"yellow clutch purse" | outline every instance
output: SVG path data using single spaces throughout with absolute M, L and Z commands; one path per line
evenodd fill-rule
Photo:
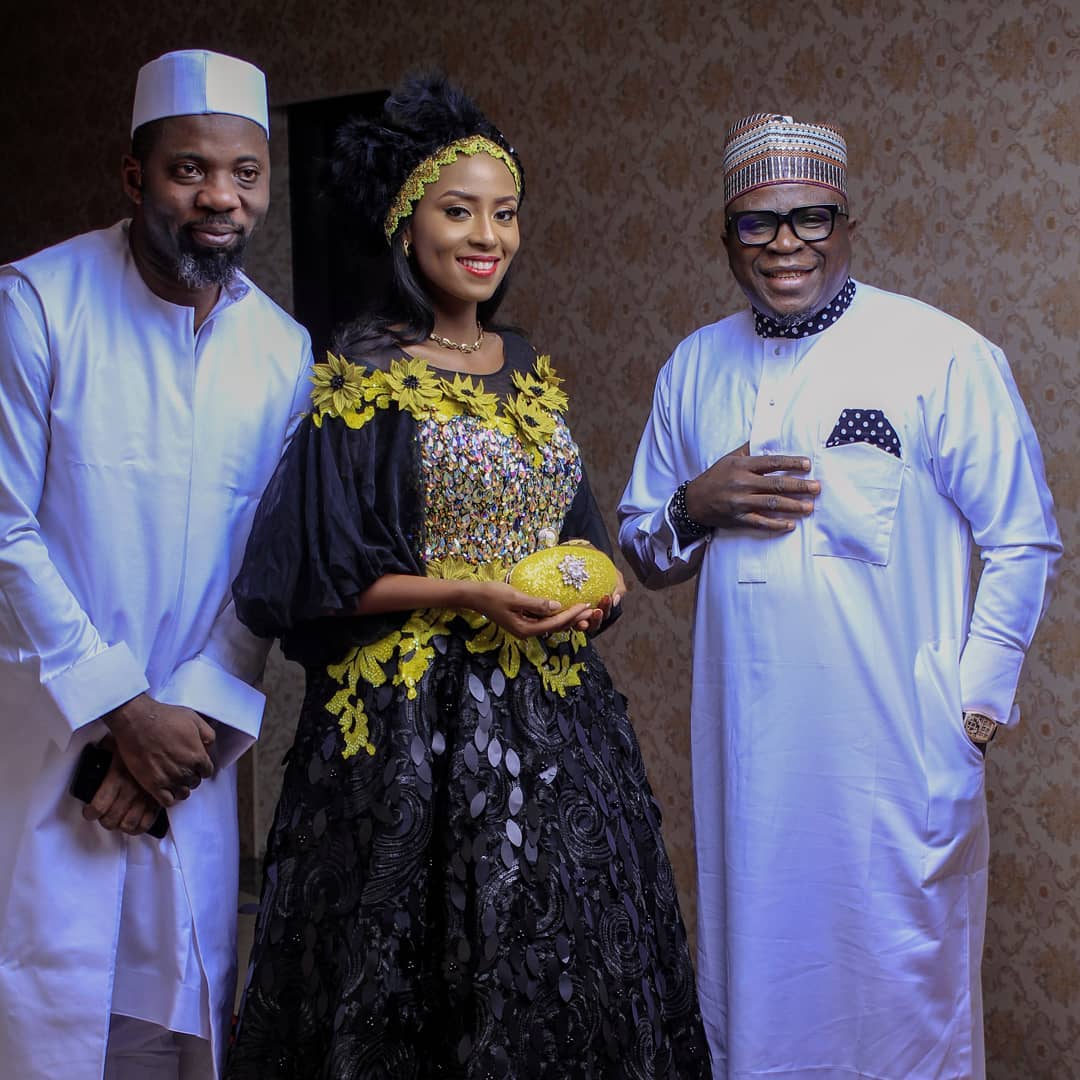
M 563 609 L 583 602 L 596 607 L 601 599 L 612 594 L 617 584 L 617 569 L 609 557 L 583 540 L 544 547 L 514 563 L 507 576 L 507 582 L 524 593 L 540 598 L 557 600 Z

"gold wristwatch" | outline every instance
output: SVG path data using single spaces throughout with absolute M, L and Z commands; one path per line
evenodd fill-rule
M 999 726 L 997 722 L 987 715 L 974 711 L 965 711 L 963 715 L 963 723 L 966 734 L 977 747 L 984 748 L 993 739 Z

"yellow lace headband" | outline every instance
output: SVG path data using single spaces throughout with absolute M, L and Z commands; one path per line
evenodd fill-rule
M 521 176 L 517 165 L 508 151 L 483 135 L 472 135 L 452 142 L 418 164 L 409 175 L 391 206 L 384 223 L 384 232 L 389 243 L 403 219 L 411 215 L 415 204 L 423 195 L 426 187 L 438 180 L 442 167 L 452 163 L 461 155 L 472 156 L 484 153 L 505 163 L 513 178 L 517 195 L 521 194 Z

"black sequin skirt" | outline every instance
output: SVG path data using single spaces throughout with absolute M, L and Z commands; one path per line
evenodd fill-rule
M 307 693 L 269 841 L 261 904 L 238 1030 L 227 1071 L 228 1080 L 406 1080 L 414 1078 L 507 1078 L 511 1080 L 690 1080 L 711 1075 L 684 927 L 654 799 L 625 706 L 591 645 L 574 658 L 585 661 L 580 684 L 559 697 L 527 662 L 512 680 L 498 667 L 497 654 L 472 655 L 462 635 L 449 635 L 410 699 L 400 685 L 363 689 L 375 753 L 342 758 L 343 738 L 325 704 L 339 688 L 324 672 L 309 672 Z

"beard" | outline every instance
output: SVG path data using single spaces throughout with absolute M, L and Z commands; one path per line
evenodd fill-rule
M 227 249 L 206 249 L 196 245 L 191 236 L 193 226 L 189 224 L 181 227 L 176 239 L 174 256 L 172 260 L 177 278 L 187 288 L 195 289 L 227 285 L 242 268 L 243 257 L 247 242 L 247 234 L 242 231 L 236 234 L 236 241 Z M 224 223 L 211 218 L 198 223 L 199 225 Z
M 210 225 L 236 227 L 227 215 L 208 214 L 198 221 L 185 223 L 176 228 L 169 218 L 147 202 L 143 207 L 143 219 L 145 241 L 155 264 L 185 288 L 194 289 L 228 285 L 242 268 L 244 253 L 250 234 L 242 229 L 236 232 L 234 242 L 227 248 L 208 248 L 198 245 L 193 238 L 194 228 Z
M 812 319 L 816 313 L 813 309 L 808 311 L 790 313 L 783 315 L 769 314 L 768 317 L 779 329 L 786 330 L 801 326 Z

